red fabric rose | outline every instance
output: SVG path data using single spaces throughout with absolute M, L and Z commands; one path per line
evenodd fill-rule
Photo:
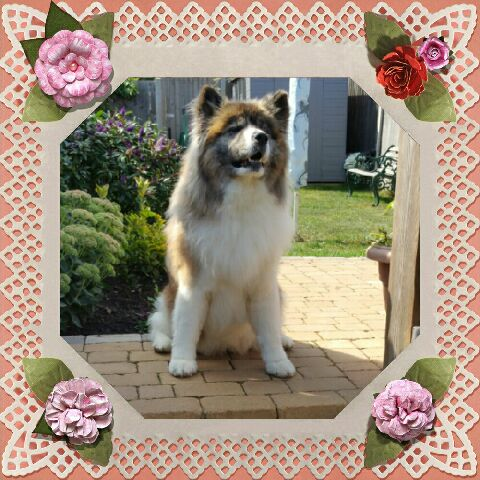
M 405 99 L 410 96 L 416 96 L 421 94 L 424 90 L 423 82 L 427 81 L 427 69 L 423 59 L 417 57 L 415 48 L 410 46 L 397 46 L 394 50 L 383 57 L 383 64 L 377 67 L 376 71 L 377 81 L 385 87 L 385 93 L 388 95 L 398 99 Z

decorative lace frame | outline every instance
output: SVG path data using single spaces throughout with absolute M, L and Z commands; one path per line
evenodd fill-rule
M 21 50 L 19 39 L 43 36 L 45 13 L 24 5 L 4 5 L 1 18 L 12 47 L 0 61 L 0 66 L 14 79 L 3 91 L 1 100 L 13 112 L 1 125 L 9 144 L 0 159 L 8 179 L 3 185 L 0 195 L 9 208 L 0 222 L 9 240 L 1 255 L 9 271 L 1 286 L 10 305 L 2 315 L 2 322 L 13 337 L 4 342 L 2 355 L 13 368 L 2 378 L 2 385 L 13 400 L 0 417 L 12 434 L 3 457 L 2 470 L 5 476 L 25 475 L 45 467 L 64 479 L 80 464 L 95 479 L 114 467 L 126 478 L 132 478 L 145 466 L 161 479 L 178 466 L 193 479 L 210 467 L 223 479 L 242 467 L 254 478 L 261 478 L 274 466 L 284 478 L 291 478 L 306 466 L 317 478 L 325 478 L 336 465 L 347 478 L 354 478 L 362 468 L 365 431 L 372 395 L 389 380 L 400 377 L 415 358 L 428 355 L 456 355 L 459 367 L 451 389 L 437 410 L 440 423 L 436 434 L 414 444 L 392 464 L 375 468 L 374 473 L 382 479 L 399 466 L 416 479 L 432 467 L 456 476 L 475 476 L 477 463 L 468 432 L 480 417 L 466 401 L 480 383 L 467 368 L 480 349 L 466 337 L 480 319 L 468 306 L 479 287 L 467 274 L 479 258 L 479 254 L 467 241 L 479 226 L 479 220 L 468 211 L 480 188 L 467 178 L 478 161 L 478 155 L 467 146 L 479 127 L 465 112 L 480 98 L 464 80 L 479 64 L 467 47 L 477 19 L 474 5 L 455 5 L 432 13 L 416 2 L 400 15 L 385 3 L 380 3 L 372 10 L 392 16 L 417 38 L 435 33 L 454 39 L 453 48 L 457 57 L 454 66 L 445 79 L 455 98 L 458 120 L 456 124 L 424 124 L 415 121 L 401 103 L 385 96 L 374 80 L 374 72 L 366 62 L 362 10 L 350 1 L 336 15 L 319 1 L 306 14 L 287 2 L 273 14 L 256 1 L 241 14 L 227 3 L 222 3 L 210 14 L 197 3 L 189 3 L 178 15 L 162 2 L 145 14 L 130 1 L 117 11 L 111 59 L 115 67 L 114 87 L 130 75 L 197 76 L 222 76 L 248 70 L 258 76 L 272 76 L 268 56 L 277 59 L 276 76 L 317 76 L 329 76 L 351 76 L 421 144 L 422 252 L 433 252 L 432 256 L 422 255 L 422 335 L 334 420 L 285 421 L 145 420 L 109 386 L 105 387 L 115 406 L 114 451 L 110 465 L 104 468 L 87 464 L 61 443 L 32 437 L 30 433 L 43 410 L 26 385 L 20 365 L 21 357 L 43 354 L 62 358 L 78 374 L 106 381 L 53 332 L 58 326 L 58 279 L 53 278 L 58 264 L 58 212 L 58 143 L 91 112 L 86 110 L 72 112 L 56 124 L 21 123 L 20 112 L 35 77 Z M 163 70 L 158 69 L 158 60 L 147 62 L 152 45 L 164 59 Z M 98 1 L 85 10 L 80 19 L 106 10 Z M 347 49 L 365 61 L 345 63 Z M 216 55 L 222 71 L 215 71 L 215 63 L 204 59 L 206 54 Z M 318 58 L 318 64 L 302 62 L 302 55 Z M 364 418 L 364 424 L 352 426 L 352 418 Z M 249 63 L 263 55 L 266 63 Z M 76 15 L 68 5 L 60 3 L 69 13 Z M 132 71 L 132 59 L 139 67 Z

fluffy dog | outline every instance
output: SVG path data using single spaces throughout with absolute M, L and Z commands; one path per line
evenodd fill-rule
M 282 90 L 252 102 L 230 102 L 223 99 L 214 88 L 207 86 L 202 89 L 193 110 L 192 141 L 184 156 L 181 174 L 170 202 L 166 229 L 168 241 L 167 261 L 169 283 L 155 303 L 156 310 L 149 318 L 151 338 L 156 351 L 172 351 L 168 369 L 174 376 L 191 376 L 197 371 L 196 351 L 208 355 L 228 350 L 243 353 L 256 344 L 260 349 L 267 373 L 281 377 L 292 376 L 296 371 L 283 349 L 291 346 L 291 340 L 282 334 L 281 294 L 277 280 L 278 265 L 282 254 L 288 247 L 293 237 L 293 224 L 289 210 L 287 169 L 288 155 L 286 136 L 288 117 L 288 94 Z

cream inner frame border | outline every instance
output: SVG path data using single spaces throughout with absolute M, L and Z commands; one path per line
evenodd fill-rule
M 421 335 L 334 419 L 276 420 L 218 420 L 196 419 L 165 420 L 145 419 L 136 411 L 83 359 L 59 336 L 59 145 L 86 117 L 98 104 L 91 108 L 68 113 L 61 121 L 43 125 L 38 141 L 43 145 L 41 174 L 43 181 L 43 197 L 39 203 L 45 213 L 41 239 L 44 246 L 44 255 L 40 270 L 44 278 L 43 300 L 44 311 L 39 333 L 43 340 L 42 355 L 60 358 L 70 367 L 76 376 L 86 376 L 97 379 L 103 384 L 114 405 L 114 436 L 127 435 L 138 439 L 147 437 L 176 438 L 188 435 L 202 440 L 219 435 L 264 436 L 269 435 L 284 436 L 288 431 L 288 438 L 319 436 L 326 440 L 342 437 L 363 439 L 365 435 L 374 393 L 382 390 L 390 380 L 401 378 L 417 358 L 439 355 L 436 340 L 441 332 L 435 321 L 438 302 L 435 286 L 435 252 L 437 242 L 440 238 L 435 223 L 435 213 L 441 205 L 437 196 L 436 179 L 441 174 L 437 167 L 436 146 L 439 142 L 438 124 L 416 121 L 402 102 L 386 96 L 382 87 L 376 82 L 374 69 L 368 59 L 368 52 L 364 44 L 278 44 L 266 43 L 247 45 L 234 41 L 219 46 L 205 40 L 192 45 L 172 44 L 112 45 L 111 56 L 114 72 L 113 89 L 129 76 L 156 77 L 349 77 L 361 86 L 420 146 L 421 179 L 420 208 L 421 235 L 420 240 L 421 262 Z

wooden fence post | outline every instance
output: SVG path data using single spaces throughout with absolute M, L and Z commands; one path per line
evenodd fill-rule
M 384 362 L 384 366 L 388 365 L 411 341 L 412 326 L 419 321 L 414 317 L 418 316 L 418 280 L 417 257 L 419 246 L 420 218 L 420 147 L 408 134 L 401 130 L 399 138 L 399 149 L 393 225 L 393 237 L 389 281 L 389 290 L 391 302 L 391 307 L 387 314 Z

